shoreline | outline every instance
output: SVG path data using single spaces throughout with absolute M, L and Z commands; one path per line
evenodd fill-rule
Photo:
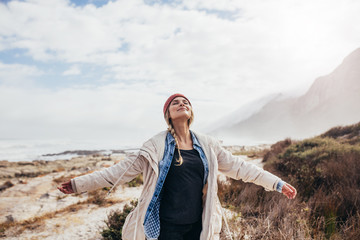
M 42 235 L 42 239 L 50 239 L 54 238 L 54 233 L 65 238 L 86 239 L 100 239 L 100 233 L 96 226 L 102 226 L 110 211 L 121 208 L 126 203 L 140 196 L 142 186 L 134 187 L 123 185 L 117 187 L 103 205 L 96 203 L 99 196 L 105 196 L 106 191 L 100 189 L 94 193 L 87 193 L 66 195 L 57 190 L 57 186 L 71 178 L 109 167 L 121 161 L 131 154 L 136 149 L 119 150 L 116 154 L 101 154 L 97 151 L 80 151 L 88 154 L 65 160 L 58 159 L 50 161 L 40 160 L 11 162 L 4 160 L 0 161 L 0 223 L 2 230 L 0 237 L 4 236 L 8 239 L 29 238 Z M 265 148 L 257 146 L 248 147 L 242 146 L 223 146 L 237 156 L 243 153 L 243 157 L 261 166 L 261 159 L 257 153 L 261 153 Z M 219 176 L 219 179 L 226 180 L 225 176 Z M 86 223 L 80 219 L 89 219 Z M 51 154 L 57 156 L 62 153 Z
M 8 159 L 4 158 L 0 159 L 0 165 L 2 161 L 3 162 L 16 162 L 21 163 L 43 161 L 48 162 L 62 160 L 71 160 L 72 158 L 88 156 L 95 155 L 110 156 L 120 154 L 133 153 L 139 151 L 141 147 L 126 147 L 128 148 L 112 149 L 83 149 L 67 150 L 63 151 L 40 154 L 36 157 L 32 157 L 32 159 L 28 159 L 20 158 L 16 160 L 9 158 Z M 232 153 L 243 152 L 249 152 L 253 151 L 254 152 L 261 151 L 265 149 L 270 149 L 272 144 L 260 144 L 256 145 L 228 145 L 222 146 L 227 150 L 231 151 Z

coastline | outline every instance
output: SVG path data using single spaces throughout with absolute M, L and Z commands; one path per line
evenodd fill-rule
M 92 193 L 87 193 L 66 195 L 57 190 L 57 186 L 74 177 L 109 167 L 125 159 L 128 154 L 133 154 L 137 149 L 126 149 L 104 154 L 97 150 L 89 151 L 67 151 L 67 153 L 85 154 L 63 160 L 59 159 L 50 161 L 40 160 L 11 162 L 4 160 L 0 161 L 0 237 L 6 237 L 6 239 L 30 239 L 34 236 L 38 239 L 53 239 L 55 235 L 63 239 L 101 239 L 100 232 L 109 213 L 116 209 L 121 209 L 127 203 L 139 197 L 142 189 L 142 185 L 134 187 L 123 185 L 117 187 L 105 201 L 106 190 L 98 190 Z M 223 146 L 236 155 L 241 155 L 247 160 L 252 161 L 261 167 L 261 157 L 257 154 L 268 147 L 258 146 L 247 147 L 243 146 Z M 53 157 L 61 156 L 63 152 L 50 155 Z M 226 181 L 226 176 L 219 176 L 219 179 Z

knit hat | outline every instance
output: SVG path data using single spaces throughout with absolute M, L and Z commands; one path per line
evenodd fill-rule
M 174 98 L 178 97 L 182 97 L 186 99 L 189 103 L 191 106 L 191 104 L 188 98 L 183 95 L 184 94 L 177 93 L 172 95 L 167 99 L 167 100 L 164 105 L 163 110 L 164 116 L 165 114 L 165 113 L 168 107 Z

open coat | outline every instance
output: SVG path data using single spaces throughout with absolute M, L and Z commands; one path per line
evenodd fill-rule
M 93 190 L 104 187 L 111 187 L 121 175 L 120 185 L 129 181 L 141 173 L 143 174 L 144 186 L 136 208 L 127 216 L 125 223 L 123 227 L 122 236 L 123 240 L 145 240 L 143 224 L 146 211 L 155 190 L 157 180 L 159 172 L 158 164 L 163 158 L 165 147 L 165 142 L 167 131 L 163 131 L 153 137 L 144 143 L 138 153 L 131 156 L 111 167 L 72 179 L 72 184 L 74 191 L 78 193 Z M 221 147 L 220 143 L 212 137 L 198 133 L 193 132 L 199 141 L 208 161 L 209 171 L 207 182 L 204 186 L 203 191 L 203 204 L 201 240 L 212 240 L 219 239 L 221 229 L 222 219 L 221 206 L 217 194 L 217 176 L 219 171 L 229 177 L 236 179 L 241 179 L 245 182 L 252 182 L 263 187 L 269 191 L 275 191 L 278 183 L 281 179 L 257 166 L 245 161 L 240 156 L 234 156 L 228 151 Z

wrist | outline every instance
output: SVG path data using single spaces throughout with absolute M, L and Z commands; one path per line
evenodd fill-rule
M 276 190 L 277 191 L 281 193 L 282 193 L 282 189 L 285 184 L 285 182 L 281 180 L 280 180 L 277 185 Z

